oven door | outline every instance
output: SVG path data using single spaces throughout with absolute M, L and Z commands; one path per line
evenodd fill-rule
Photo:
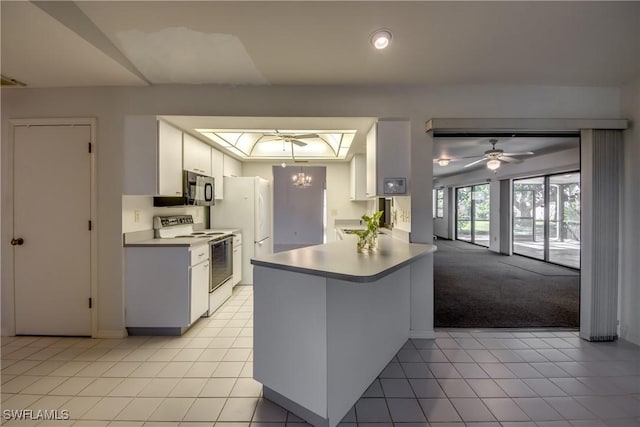
M 218 241 L 214 241 L 210 243 L 211 251 L 211 274 L 210 287 L 209 291 L 212 292 L 232 277 L 233 273 L 233 240 L 231 236 Z

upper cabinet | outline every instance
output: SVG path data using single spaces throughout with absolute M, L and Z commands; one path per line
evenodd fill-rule
M 212 176 L 211 152 L 212 150 L 211 146 L 190 135 L 185 133 L 183 140 L 183 166 L 185 170 L 191 171 L 203 175 Z
M 406 178 L 407 190 L 409 186 L 410 168 L 410 121 L 378 121 L 367 134 L 366 145 L 366 197 L 391 196 L 384 192 L 384 178 Z
M 350 163 L 350 199 L 353 201 L 360 201 L 367 200 L 366 191 L 367 182 L 366 181 L 367 177 L 366 170 L 366 159 L 364 154 L 355 154 Z
M 215 181 L 214 195 L 215 199 L 223 199 L 224 189 L 223 171 L 224 167 L 223 153 L 217 150 L 212 148 L 211 151 L 211 163 L 210 167 Z
M 242 176 L 242 163 L 238 160 L 228 155 L 224 154 L 223 163 L 224 161 L 223 174 L 225 176 L 234 177 L 238 177 Z
M 125 121 L 124 144 L 124 194 L 133 195 L 178 196 L 182 195 L 182 132 L 178 129 L 154 116 L 126 116 Z

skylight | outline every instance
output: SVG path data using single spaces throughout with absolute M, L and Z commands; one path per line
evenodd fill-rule
M 284 160 L 288 159 L 299 160 L 344 160 L 348 153 L 357 130 L 354 130 L 264 129 L 194 129 L 200 133 L 218 146 L 244 159 L 267 160 Z

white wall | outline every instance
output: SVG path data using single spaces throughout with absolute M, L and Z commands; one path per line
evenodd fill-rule
M 337 162 L 322 164 L 326 169 L 327 203 L 327 226 L 326 237 L 328 242 L 335 240 L 335 219 L 360 219 L 361 216 L 369 211 L 367 207 L 368 202 L 356 202 L 350 201 L 350 188 L 349 184 L 350 176 L 349 162 Z M 268 180 L 273 183 L 273 176 L 272 167 L 281 164 L 274 162 L 245 162 L 243 165 L 243 174 L 246 176 L 260 176 Z M 314 163 L 311 165 L 316 166 L 320 164 Z
M 430 135 L 424 133 L 424 123 L 426 119 L 442 117 L 557 118 L 620 118 L 620 91 L 616 88 L 529 86 L 380 86 L 327 87 L 271 86 L 159 85 L 140 88 L 111 88 L 35 89 L 25 88 L 3 89 L 1 98 L 2 126 L 2 206 L 2 276 L 3 296 L 7 287 L 12 286 L 12 249 L 9 245 L 12 227 L 12 192 L 7 180 L 12 174 L 8 118 L 73 117 L 97 117 L 97 138 L 96 142 L 98 202 L 97 224 L 99 264 L 97 306 L 99 331 L 124 330 L 122 219 L 123 132 L 124 116 L 133 114 L 245 116 L 352 116 L 409 119 L 411 123 L 411 163 L 410 188 L 425 188 L 412 194 L 412 240 L 429 242 L 432 234 L 431 192 L 433 143 Z M 2 326 L 12 330 L 13 321 L 12 301 L 2 297 Z M 341 205 L 335 217 L 354 217 L 355 209 Z M 349 169 L 345 164 L 341 186 L 348 200 Z M 423 280 L 426 287 L 432 287 L 432 267 L 427 266 Z M 250 175 L 248 163 L 243 175 Z M 638 257 L 637 246 L 633 255 Z
M 624 134 L 625 143 L 624 148 L 625 166 L 624 179 L 621 247 L 622 261 L 620 276 L 620 333 L 622 338 L 640 345 L 640 214 L 640 88 L 640 76 L 623 88 L 621 101 L 623 117 L 631 120 L 631 127 Z
M 443 186 L 446 188 L 490 182 L 490 251 L 500 252 L 500 179 L 534 176 L 575 170 L 579 169 L 580 156 L 579 147 L 570 149 L 529 159 L 519 164 L 504 164 L 496 173 L 484 168 L 461 174 L 441 178 L 434 180 L 434 187 L 438 188 Z M 455 219 L 455 208 L 443 218 L 436 221 L 438 236 L 447 237 L 447 231 Z M 451 195 L 455 200 L 455 192 Z M 454 234 L 450 238 L 455 238 Z

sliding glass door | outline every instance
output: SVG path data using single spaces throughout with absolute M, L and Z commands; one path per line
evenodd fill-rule
M 460 187 L 456 189 L 456 239 L 473 243 L 487 247 L 489 246 L 490 202 L 489 184 L 481 184 L 472 186 Z
M 526 256 L 575 268 L 579 268 L 580 264 L 580 172 L 560 174 L 513 180 L 513 253 Z

